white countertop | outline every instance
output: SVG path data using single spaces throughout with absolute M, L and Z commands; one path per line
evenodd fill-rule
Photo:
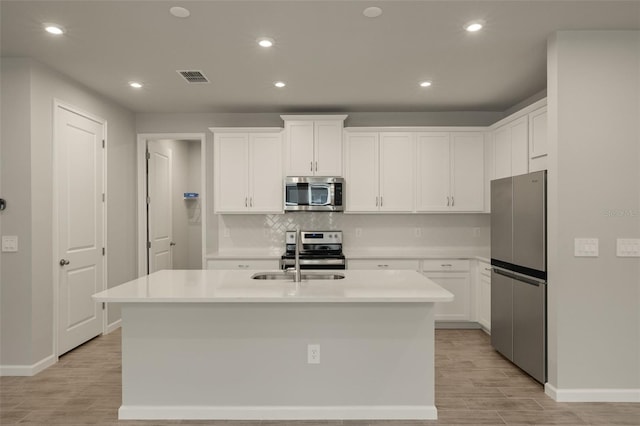
M 213 270 L 163 270 L 93 295 L 94 300 L 98 302 L 127 303 L 271 303 L 341 303 L 348 302 L 385 303 L 448 302 L 453 300 L 452 294 L 418 272 L 405 270 L 389 270 L 383 271 L 373 270 L 315 271 L 317 272 L 345 274 L 345 278 L 338 280 L 311 280 L 295 283 L 291 280 L 255 280 L 250 277 L 260 271 Z

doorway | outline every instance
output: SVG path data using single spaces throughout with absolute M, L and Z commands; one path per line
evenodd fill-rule
M 138 212 L 139 232 L 139 277 L 164 269 L 202 269 L 205 243 L 205 166 L 205 143 L 203 134 L 148 134 L 138 136 L 138 168 L 139 208 Z

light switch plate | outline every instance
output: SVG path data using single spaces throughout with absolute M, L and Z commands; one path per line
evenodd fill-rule
M 574 257 L 599 257 L 599 238 L 574 238 Z
M 18 237 L 16 236 L 2 236 L 2 252 L 17 252 L 18 250 Z
M 640 257 L 640 239 L 618 238 L 616 248 L 616 253 L 618 257 Z

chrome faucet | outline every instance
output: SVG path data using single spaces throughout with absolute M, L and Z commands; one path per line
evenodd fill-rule
M 301 233 L 299 228 L 298 230 L 297 228 L 296 234 L 295 257 L 294 282 L 301 282 L 300 256 Z

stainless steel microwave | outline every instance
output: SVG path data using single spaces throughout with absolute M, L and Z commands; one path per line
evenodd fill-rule
M 339 177 L 324 177 L 305 176 L 301 177 L 286 177 L 284 185 L 284 211 L 344 211 L 344 206 L 343 201 L 344 179 Z

